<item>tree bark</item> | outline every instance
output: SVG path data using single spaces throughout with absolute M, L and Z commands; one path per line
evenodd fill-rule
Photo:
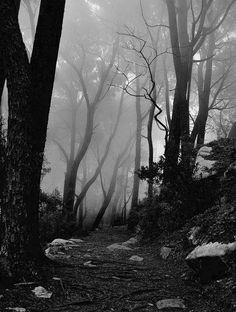
M 195 121 L 193 129 L 191 135 L 191 142 L 194 143 L 197 137 L 197 144 L 200 145 L 204 143 L 205 133 L 207 120 L 208 116 L 209 106 L 209 101 L 211 89 L 212 75 L 213 54 L 215 49 L 215 35 L 213 31 L 209 36 L 208 49 L 206 57 L 207 58 L 205 66 L 205 72 L 203 75 L 203 63 L 198 64 L 198 89 L 199 109 L 197 117 Z
M 63 18 L 64 14 L 65 0 L 41 0 L 40 8 L 34 43 L 30 66 L 31 78 L 30 99 L 31 115 L 33 123 L 31 128 L 32 136 L 32 152 L 29 165 L 34 169 L 31 178 L 32 183 L 30 188 L 31 194 L 28 207 L 28 223 L 29 231 L 31 234 L 32 256 L 37 257 L 43 256 L 42 254 L 39 242 L 38 223 L 38 210 L 41 170 L 43 161 L 47 130 L 48 120 L 55 75 L 56 65 L 62 28 Z
M 135 210 L 137 208 L 139 191 L 140 180 L 137 173 L 140 168 L 141 160 L 141 142 L 142 122 L 141 105 L 141 101 L 140 97 L 136 97 L 136 129 L 135 150 L 135 159 L 134 170 L 133 187 L 133 191 L 131 203 L 131 211 Z M 139 79 L 136 79 L 136 93 L 140 95 L 140 84 Z
M 4 65 L 7 81 L 9 104 L 9 109 L 7 143 L 7 183 L 6 208 L 4 214 L 4 221 L 6 225 L 6 231 L 1 253 L 8 259 L 8 270 L 12 276 L 17 278 L 27 276 L 30 270 L 27 266 L 30 261 L 42 258 L 43 254 L 39 243 L 38 214 L 38 206 L 40 187 L 40 181 L 50 104 L 62 24 L 65 1 L 59 0 L 48 1 L 42 0 L 40 10 L 37 29 L 37 33 L 30 65 L 19 27 L 15 7 L 12 1 L 8 0 L 0 4 L 0 40 L 1 44 L 0 49 L 4 57 Z
M 9 108 L 7 144 L 7 153 L 6 176 L 7 187 L 6 202 L 4 206 L 3 217 L 5 225 L 5 236 L 0 255 L 6 257 L 7 261 L 7 273 L 17 278 L 27 275 L 29 261 L 28 254 L 30 249 L 29 238 L 29 232 L 27 226 L 27 220 L 28 202 L 31 195 L 30 189 L 32 169 L 29 165 L 32 150 L 31 115 L 29 104 L 30 68 L 25 48 L 17 20 L 17 15 L 13 1 L 7 0 L 0 3 L 0 48 L 4 63 L 4 70 L 7 80 Z

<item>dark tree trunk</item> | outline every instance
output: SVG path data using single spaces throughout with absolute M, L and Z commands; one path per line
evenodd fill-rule
M 4 63 L 4 70 L 7 80 L 9 108 L 7 146 L 6 180 L 7 184 L 6 205 L 4 205 L 4 210 L 5 236 L 1 251 L 1 255 L 6 257 L 8 274 L 16 278 L 27 275 L 29 262 L 28 254 L 30 249 L 29 240 L 29 234 L 27 226 L 27 214 L 29 198 L 31 197 L 30 189 L 32 169 L 29 165 L 32 150 L 31 117 L 29 102 L 30 74 L 30 69 L 26 51 L 17 20 L 17 15 L 13 1 L 7 0 L 0 3 L 0 48 Z
M 152 174 L 153 172 L 153 142 L 152 137 L 153 123 L 154 117 L 155 107 L 156 106 L 152 105 L 149 112 L 149 117 L 147 127 L 147 135 L 149 154 L 149 162 L 148 160 L 149 170 Z M 151 200 L 152 200 L 153 196 L 153 183 L 154 185 L 153 177 L 150 177 L 148 181 L 148 199 Z M 156 103 L 156 87 L 153 92 L 153 98 Z
M 1 43 L 0 50 L 3 55 L 9 98 L 9 110 L 7 144 L 7 182 L 6 207 L 4 217 L 4 221 L 6 225 L 6 230 L 2 253 L 8 260 L 8 271 L 16 278 L 27 276 L 30 270 L 27 266 L 30 260 L 39 260 L 43 255 L 39 242 L 38 223 L 38 206 L 40 187 L 40 180 L 50 104 L 62 24 L 65 1 L 59 0 L 50 1 L 42 0 L 40 9 L 37 32 L 30 66 L 17 20 L 17 13 L 13 2 L 8 0 L 0 4 L 0 26 Z
M 2 105 L 2 96 L 5 82 L 6 76 L 6 74 L 4 69 L 3 58 L 3 54 L 2 56 L 0 52 L 0 105 Z M 17 14 L 18 14 L 20 6 L 20 0 L 14 0 L 15 6 L 15 7 Z
M 32 121 L 32 153 L 29 166 L 30 164 L 34 169 L 31 178 L 31 196 L 28 207 L 29 232 L 31 233 L 31 238 L 32 252 L 35 257 L 42 255 L 39 242 L 38 223 L 38 208 L 40 184 L 41 170 L 42 166 L 46 139 L 48 120 L 55 75 L 56 65 L 62 28 L 65 3 L 65 0 L 41 0 L 41 2 L 33 49 L 30 66 L 31 72 L 31 83 L 30 102 Z
M 164 170 L 164 181 L 169 182 L 174 181 L 177 175 L 178 160 L 181 150 L 181 161 L 187 171 L 190 165 L 190 158 L 188 144 L 189 146 L 189 101 L 192 64 L 192 46 L 188 39 L 187 24 L 187 6 L 186 1 L 178 2 L 181 3 L 181 8 L 176 8 L 174 1 L 166 1 L 169 19 L 171 45 L 173 52 L 173 58 L 176 76 L 176 84 L 171 122 L 168 141 L 165 150 L 165 156 L 166 160 Z
M 207 57 L 205 68 L 205 72 L 203 75 L 203 62 L 200 63 L 198 67 L 198 87 L 199 109 L 198 113 L 191 135 L 191 142 L 194 143 L 197 137 L 197 144 L 201 145 L 204 143 L 205 133 L 209 109 L 209 101 L 211 89 L 212 75 L 213 54 L 215 49 L 215 37 L 214 32 L 209 35 L 209 39 L 207 55 L 202 58 Z
M 139 190 L 140 180 L 137 173 L 140 168 L 141 160 L 141 140 L 142 124 L 141 105 L 141 101 L 140 97 L 136 97 L 136 129 L 135 150 L 135 158 L 134 171 L 133 186 L 133 190 L 131 204 L 131 209 L 130 213 L 132 214 L 132 211 L 137 209 L 138 201 Z M 136 93 L 140 95 L 140 86 L 139 79 L 137 79 L 136 82 Z

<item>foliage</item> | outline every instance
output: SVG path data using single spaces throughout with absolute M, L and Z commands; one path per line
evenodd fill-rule
M 51 171 L 51 167 L 49 167 L 50 163 L 44 155 L 44 157 L 43 164 L 41 174 L 41 183 L 46 174 L 50 173 Z
M 136 218 L 139 218 L 139 223 L 144 233 L 150 231 L 152 226 L 149 223 L 148 219 L 154 224 L 158 230 L 164 230 L 173 231 L 181 227 L 190 219 L 196 215 L 203 213 L 212 207 L 223 201 L 229 204 L 236 200 L 236 139 L 220 139 L 222 140 L 210 142 L 208 146 L 212 147 L 212 154 L 206 158 L 217 161 L 211 170 L 215 173 L 204 179 L 194 180 L 181 166 L 181 162 L 179 165 L 179 173 L 176 179 L 172 183 L 160 185 L 160 195 L 156 196 L 151 204 L 148 200 L 144 200 L 138 210 Z M 148 180 L 151 177 L 147 167 L 140 171 L 140 177 Z M 157 177 L 155 181 L 161 182 L 161 170 L 162 162 L 156 166 Z M 226 217 L 220 226 L 224 227 L 223 222 L 227 228 L 228 219 Z M 193 159 L 195 159 L 196 152 L 194 150 Z
M 196 239 L 202 242 L 208 242 L 215 241 L 225 243 L 227 243 L 235 241 L 236 217 L 236 205 L 235 207 L 236 202 L 228 203 L 223 201 L 220 205 L 216 205 L 210 208 L 203 213 L 196 216 L 191 220 L 189 226 L 199 226 L 200 228 L 196 235 Z
M 40 196 L 39 213 L 40 238 L 42 243 L 46 243 L 59 236 L 61 230 L 61 226 L 62 204 L 62 199 L 58 190 L 56 189 L 50 194 L 42 192 L 41 192 Z
M 156 184 L 160 184 L 162 180 L 163 176 L 164 158 L 165 157 L 161 156 L 159 162 L 153 162 L 152 169 L 151 171 L 148 166 L 141 166 L 141 168 L 137 173 L 140 179 L 143 180 L 147 181 L 151 180 Z

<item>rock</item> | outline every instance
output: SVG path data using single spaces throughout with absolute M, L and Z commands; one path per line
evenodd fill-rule
M 128 246 L 126 247 L 132 246 L 138 243 L 138 239 L 135 237 L 131 237 L 130 239 L 122 243 L 123 246 Z
M 167 299 L 161 300 L 156 303 L 156 305 L 159 310 L 169 308 L 175 308 L 186 309 L 186 307 L 183 300 L 178 298 L 176 299 Z
M 201 228 L 198 226 L 194 226 L 196 227 L 192 227 L 189 232 L 188 235 L 188 240 L 192 245 L 196 246 L 199 242 L 198 238 L 197 240 L 197 235 L 199 232 Z
M 18 312 L 26 312 L 26 309 L 24 308 L 19 307 L 11 308 L 10 307 L 5 309 L 6 310 L 8 310 Z
M 134 255 L 130 257 L 129 260 L 133 261 L 142 262 L 143 260 L 143 258 L 137 255 Z
M 189 266 L 198 274 L 200 278 L 203 283 L 207 283 L 213 279 L 221 278 L 225 276 L 229 269 L 229 265 L 227 263 L 227 259 L 231 254 L 236 252 L 236 242 L 225 244 L 216 242 L 212 243 L 205 244 L 198 246 L 186 257 L 186 261 Z
M 76 238 L 70 238 L 69 241 L 73 241 L 71 242 L 78 244 L 85 242 L 83 240 Z
M 71 240 L 67 240 L 59 238 L 56 238 L 58 239 L 54 239 L 50 244 L 49 242 L 49 246 L 62 246 L 75 245 L 75 242 Z
M 79 243 L 83 242 L 82 240 L 78 239 L 71 238 L 70 240 L 60 239 L 62 238 L 56 238 L 58 239 L 54 239 L 50 244 L 49 242 L 48 247 L 45 251 L 45 254 L 48 258 L 52 260 L 60 256 L 69 258 L 71 256 L 66 255 L 66 251 L 72 248 L 80 246 L 79 245 Z
M 162 247 L 160 251 L 160 256 L 165 260 L 168 258 L 172 250 L 170 247 Z
M 50 299 L 52 295 L 52 292 L 48 292 L 44 287 L 40 286 L 36 287 L 31 291 L 36 295 L 34 296 L 37 296 L 39 298 L 45 298 Z
M 126 246 L 118 244 L 119 243 L 115 243 L 113 244 L 108 246 L 107 249 L 111 250 L 109 251 L 121 250 L 125 250 L 127 251 L 132 250 L 132 249 Z
M 83 266 L 94 268 L 98 266 L 93 264 L 92 265 L 92 261 L 88 261 L 82 264 L 85 265 Z
M 204 146 L 200 148 L 197 154 L 195 164 L 195 171 L 193 175 L 193 179 L 198 180 L 206 178 L 215 173 L 216 172 L 211 172 L 208 170 L 212 169 L 213 165 L 217 162 L 205 159 L 207 157 L 211 155 L 212 147 Z

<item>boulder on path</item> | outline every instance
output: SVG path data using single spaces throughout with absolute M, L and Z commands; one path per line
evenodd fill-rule
M 130 257 L 129 260 L 138 262 L 142 262 L 143 260 L 143 258 L 137 255 L 134 255 Z
M 122 243 L 123 246 L 127 246 L 128 247 L 136 245 L 138 243 L 138 239 L 135 237 L 131 237 L 130 239 Z
M 186 307 L 183 300 L 178 298 L 176 299 L 169 299 L 159 300 L 156 304 L 158 310 L 160 310 L 170 308 L 174 308 L 185 309 Z
M 160 255 L 162 258 L 162 259 L 166 260 L 169 256 L 172 250 L 170 247 L 167 247 L 163 246 L 160 251 Z
M 72 245 L 74 246 L 78 244 L 79 243 L 83 242 L 82 240 L 78 239 L 70 238 L 72 239 L 67 240 L 59 238 L 54 239 L 50 244 L 49 242 L 49 246 L 67 246 Z
M 43 298 L 50 299 L 52 295 L 52 292 L 48 292 L 44 287 L 40 286 L 36 287 L 31 291 L 35 294 L 35 296 L 39 298 Z
M 200 278 L 203 283 L 207 283 L 211 280 L 224 277 L 229 269 L 228 260 L 232 254 L 236 254 L 236 242 L 225 244 L 216 242 L 214 243 L 210 243 L 201 245 L 196 247 L 186 258 L 186 263 L 198 274 Z
M 25 308 L 17 307 L 13 308 L 9 307 L 10 308 L 5 308 L 5 310 L 7 310 L 17 312 L 26 312 L 26 309 Z
M 114 243 L 114 244 L 107 246 L 107 249 L 111 250 L 109 251 L 122 250 L 127 250 L 125 251 L 133 250 L 131 248 L 123 245 L 122 244 Z
M 53 260 L 57 256 L 65 256 L 67 257 L 65 253 L 68 249 L 70 249 L 74 247 L 78 247 L 81 242 L 82 244 L 83 240 L 75 238 L 72 238 L 68 240 L 63 239 L 59 238 L 57 238 L 52 241 L 52 242 L 48 244 L 48 248 L 45 251 L 45 255 L 49 258 Z

